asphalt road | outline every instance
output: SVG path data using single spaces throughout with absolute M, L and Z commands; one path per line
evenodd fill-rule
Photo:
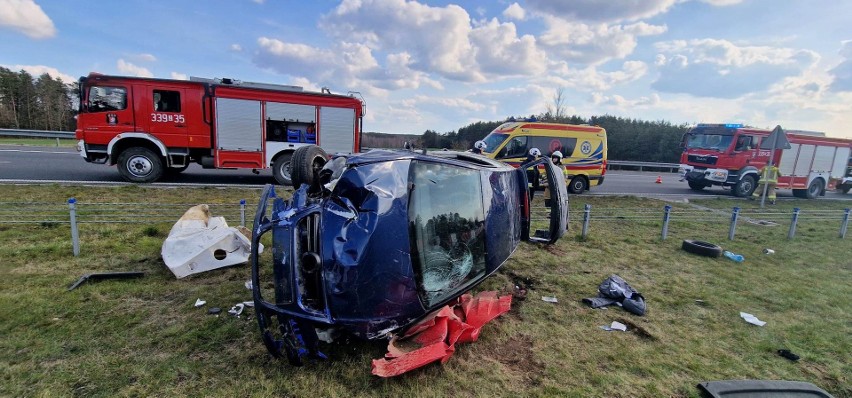
M 130 184 L 123 181 L 114 166 L 86 163 L 73 148 L 62 148 L 0 145 L 0 183 L 52 183 L 71 182 L 91 184 Z M 603 185 L 593 188 L 585 194 L 600 195 L 619 195 L 691 198 L 721 196 L 730 196 L 729 191 L 716 187 L 697 192 L 690 190 L 684 182 L 679 182 L 677 174 L 629 171 L 608 171 Z M 270 170 L 262 170 L 256 175 L 249 170 L 220 170 L 204 169 L 194 164 L 178 176 L 153 184 L 166 185 L 261 186 L 268 183 L 274 183 Z M 835 192 L 827 192 L 825 198 L 852 200 L 852 194 L 845 195 Z M 778 190 L 778 199 L 793 198 L 791 190 Z M 658 176 L 662 176 L 662 184 L 654 183 Z

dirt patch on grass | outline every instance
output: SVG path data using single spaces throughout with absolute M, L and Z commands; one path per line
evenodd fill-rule
M 533 337 L 526 335 L 521 335 L 505 341 L 494 350 L 494 358 L 508 368 L 513 374 L 522 378 L 532 385 L 538 385 L 544 371 L 543 364 L 535 359 L 533 348 Z
M 509 313 L 521 319 L 523 319 L 520 313 L 520 307 L 526 299 L 530 291 L 540 282 L 534 278 L 520 275 L 512 271 L 501 272 L 509 278 L 511 284 L 503 289 L 505 292 L 511 294 L 513 298 L 512 306 Z M 501 295 L 506 293 L 501 292 Z
M 643 327 L 630 320 L 623 318 L 618 320 L 618 321 L 622 323 L 628 327 L 628 332 L 632 332 L 641 338 L 652 341 L 656 341 L 657 337 L 654 336 Z

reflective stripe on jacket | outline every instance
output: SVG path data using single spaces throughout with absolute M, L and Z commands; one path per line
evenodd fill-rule
M 770 183 L 777 183 L 779 171 L 777 167 L 773 166 L 764 166 L 761 170 L 761 182 Z

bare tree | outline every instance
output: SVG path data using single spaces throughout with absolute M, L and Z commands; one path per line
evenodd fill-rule
M 549 118 L 558 121 L 566 116 L 566 110 L 564 92 L 564 88 L 562 87 L 557 88 L 552 100 L 552 104 L 548 104 L 546 107 L 546 111 L 545 115 Z

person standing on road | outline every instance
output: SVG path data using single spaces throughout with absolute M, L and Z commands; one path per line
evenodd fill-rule
M 763 193 L 764 185 L 767 187 L 767 197 L 773 205 L 776 203 L 776 194 L 775 190 L 779 173 L 778 167 L 776 165 L 767 163 L 760 171 L 760 178 L 758 186 L 754 191 L 751 198 L 752 200 L 759 199 Z

